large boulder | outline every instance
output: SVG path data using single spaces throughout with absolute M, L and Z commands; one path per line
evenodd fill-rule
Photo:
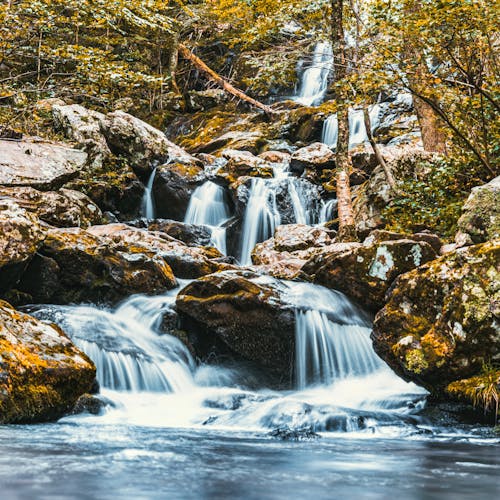
M 153 191 L 157 215 L 162 218 L 178 220 L 184 220 L 191 196 L 194 190 L 206 180 L 205 174 L 203 168 L 193 164 L 189 165 L 178 163 L 166 164 L 157 168 L 153 186 Z
M 71 410 L 79 397 L 83 394 L 90 391 L 96 376 L 95 367 L 88 357 L 76 348 L 69 339 L 59 328 L 44 323 L 28 315 L 17 311 L 4 301 L 0 301 L 0 423 L 31 423 L 56 420 Z
M 500 175 L 487 184 L 473 188 L 471 194 L 462 208 L 463 213 L 458 222 L 458 233 L 455 240 L 458 245 L 471 244 L 476 244 L 500 237 Z
M 314 143 L 299 149 L 292 154 L 290 164 L 291 171 L 300 175 L 303 173 L 306 168 L 316 170 L 331 169 L 335 167 L 335 155 L 327 145 L 322 143 Z
M 60 304 L 89 301 L 94 302 L 115 302 L 135 293 L 157 294 L 174 287 L 177 283 L 171 269 L 155 251 L 127 242 L 114 243 L 111 238 L 97 235 L 79 228 L 51 229 L 34 259 L 30 263 L 19 284 L 19 290 L 29 296 L 31 302 Z
M 459 249 L 399 277 L 394 283 L 385 306 L 376 316 L 372 337 L 375 350 L 399 375 L 422 385 L 436 395 L 441 395 L 450 383 L 479 374 L 484 364 L 497 364 L 500 360 L 500 239 L 478 245 Z
M 406 238 L 402 235 L 398 235 L 398 239 L 385 240 L 387 236 L 384 231 L 380 239 L 375 237 L 369 238 L 361 245 L 356 245 L 344 251 L 334 248 L 332 252 L 327 248 L 322 252 L 313 257 L 301 270 L 312 276 L 315 282 L 329 288 L 339 290 L 364 305 L 374 310 L 380 309 L 385 303 L 385 295 L 396 277 L 413 269 L 436 257 L 436 252 L 429 243 Z
M 37 218 L 11 200 L 5 200 L 0 197 L 0 292 L 5 292 L 18 281 L 22 273 L 27 265 L 41 246 L 45 237 L 45 231 L 41 226 Z
M 87 154 L 82 151 L 70 148 L 63 144 L 39 141 L 31 138 L 20 141 L 0 140 L 0 185 L 7 186 L 28 186 L 42 190 L 49 190 L 58 188 L 71 179 L 76 177 L 81 170 L 86 166 Z
M 255 362 L 267 372 L 274 374 L 286 382 L 290 381 L 293 358 L 295 323 L 294 308 L 286 300 L 286 286 L 277 280 L 260 276 L 252 272 L 238 271 L 226 271 L 206 276 L 192 282 L 179 293 L 176 302 L 181 321 L 181 326 L 189 332 L 189 339 L 199 357 L 208 360 L 213 354 L 230 353 L 246 360 Z
M 102 223 L 102 214 L 100 210 L 87 196 L 80 192 L 67 189 L 62 189 L 58 191 L 52 191 L 42 192 L 30 187 L 0 187 L 0 198 L 11 199 L 27 211 L 32 213 L 39 219 L 51 225 L 58 227 L 87 227 L 90 225 Z
M 138 251 L 142 249 L 146 252 L 154 252 L 165 261 L 177 277 L 184 279 L 196 278 L 208 274 L 230 267 L 224 260 L 222 255 L 217 249 L 212 247 L 190 246 L 162 232 L 148 231 L 123 224 L 108 224 L 100 226 L 94 226 L 88 229 L 89 233 L 95 236 L 109 238 L 120 247 L 126 248 L 131 247 Z
M 107 115 L 101 123 L 101 129 L 111 150 L 114 154 L 127 157 L 132 168 L 144 179 L 154 168 L 154 164 L 163 163 L 179 163 L 187 165 L 196 165 L 200 162 L 184 150 L 167 139 L 164 133 L 139 119 L 125 112 L 118 110 Z
M 148 222 L 147 227 L 148 230 L 163 233 L 184 243 L 189 246 L 207 246 L 211 245 L 212 239 L 211 230 L 208 226 L 189 224 L 168 219 L 156 219 Z
M 239 177 L 246 176 L 271 177 L 273 176 L 273 171 L 272 166 L 263 159 L 254 155 L 250 152 L 231 149 L 222 150 L 221 156 L 227 161 L 217 170 L 217 176 L 229 184 L 235 182 Z

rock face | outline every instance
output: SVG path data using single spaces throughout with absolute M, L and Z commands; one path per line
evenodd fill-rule
M 284 381 L 290 381 L 294 342 L 295 322 L 293 308 L 284 300 L 285 288 L 279 281 L 250 272 L 238 271 L 227 271 L 204 277 L 192 282 L 180 292 L 177 298 L 177 309 L 181 318 L 181 323 L 190 333 L 190 341 L 199 357 L 205 359 L 214 353 L 224 353 L 224 349 L 246 360 L 256 362 L 267 371 L 277 375 Z
M 54 191 L 42 192 L 30 187 L 5 188 L 0 186 L 0 198 L 11 199 L 27 211 L 32 213 L 41 220 L 51 225 L 58 227 L 87 227 L 90 225 L 102 223 L 102 214 L 100 210 L 87 196 L 80 192 L 67 189 L 62 189 L 58 191 Z
M 148 230 L 163 233 L 184 243 L 189 246 L 209 246 L 211 243 L 211 230 L 206 226 L 189 224 L 167 219 L 158 219 L 151 221 L 148 225 Z
M 455 240 L 458 245 L 468 244 L 476 244 L 485 242 L 492 239 L 500 238 L 500 175 L 488 183 L 484 185 L 474 188 L 462 209 L 463 213 L 458 222 L 458 227 L 459 231 Z
M 28 186 L 43 190 L 56 189 L 71 179 L 77 176 L 86 164 L 87 156 L 85 152 L 69 148 L 61 144 L 45 142 L 36 142 L 32 139 L 30 140 L 16 141 L 0 140 L 0 185 L 9 186 Z
M 25 268 L 42 244 L 45 237 L 45 232 L 36 218 L 11 200 L 4 200 L 0 199 L 0 292 L 4 292 L 17 282 Z
M 31 302 L 44 303 L 69 303 L 89 301 L 94 302 L 114 302 L 135 293 L 160 293 L 176 286 L 176 281 L 171 269 L 155 252 L 134 244 L 115 243 L 109 238 L 96 235 L 78 228 L 71 229 L 50 229 L 36 257 L 32 260 L 19 285 L 19 290 L 31 296 Z
M 116 111 L 107 115 L 101 123 L 101 129 L 112 152 L 118 155 L 126 156 L 134 170 L 144 178 L 152 171 L 154 163 L 175 162 L 190 165 L 198 165 L 199 161 L 182 149 L 167 139 L 163 133 L 139 119 L 122 111 Z
M 399 277 L 390 291 L 387 304 L 376 316 L 372 337 L 375 350 L 398 374 L 408 380 L 412 380 L 424 386 L 437 395 L 442 394 L 447 385 L 455 381 L 468 378 L 481 372 L 483 363 L 497 363 L 500 359 L 500 239 L 486 243 L 457 250 Z
M 314 143 L 310 145 L 299 149 L 292 154 L 290 164 L 291 171 L 301 175 L 306 168 L 316 170 L 331 169 L 335 167 L 335 155 L 328 146 L 322 143 Z
M 12 308 L 8 303 L 0 301 L 0 423 L 32 423 L 59 419 L 70 410 L 81 395 L 90 391 L 96 374 L 94 365 L 85 355 L 75 347 L 64 333 L 56 327 L 45 324 L 28 315 L 20 313 Z
M 436 257 L 436 253 L 427 242 L 408 239 L 403 239 L 379 241 L 375 238 L 369 238 L 363 245 L 359 245 L 344 251 L 325 251 L 312 258 L 302 269 L 306 273 L 312 276 L 315 282 L 324 286 L 341 291 L 366 306 L 374 310 L 380 309 L 385 303 L 385 295 L 396 277 L 413 269 Z

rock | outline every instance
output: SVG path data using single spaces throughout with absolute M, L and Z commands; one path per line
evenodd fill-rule
M 292 154 L 290 164 L 290 170 L 300 176 L 306 168 L 316 170 L 331 169 L 335 168 L 335 155 L 329 147 L 322 143 L 314 143 L 310 145 L 299 149 Z
M 500 359 L 500 330 L 498 322 L 500 318 L 500 239 L 482 244 L 456 250 L 399 277 L 392 286 L 386 305 L 376 316 L 372 338 L 375 350 L 400 376 L 424 386 L 435 395 L 442 395 L 448 384 L 477 375 L 482 369 L 483 364 L 489 363 L 496 364 Z
M 311 259 L 302 269 L 306 273 L 312 276 L 315 282 L 324 286 L 341 291 L 366 306 L 374 310 L 380 309 L 385 303 L 385 295 L 396 277 L 413 269 L 436 257 L 436 253 L 428 243 L 409 239 L 374 242 L 370 239 L 362 245 L 357 245 L 345 251 L 336 251 L 330 252 L 326 249 Z
M 186 165 L 198 165 L 199 161 L 181 148 L 167 139 L 164 133 L 135 117 L 122 111 L 115 111 L 107 115 L 101 123 L 101 129 L 112 152 L 117 155 L 125 156 L 134 170 L 140 177 L 145 178 L 151 173 L 156 163 L 178 163 Z
M 109 403 L 101 398 L 91 394 L 84 394 L 79 397 L 75 404 L 70 413 L 74 415 L 85 413 L 93 415 L 99 415 Z
M 457 244 L 463 246 L 467 244 L 476 244 L 500 237 L 500 175 L 487 184 L 473 188 L 470 195 L 462 209 L 463 213 L 458 222 L 458 233 L 455 239 Z
M 20 279 L 22 273 L 29 262 L 41 246 L 45 237 L 45 231 L 40 225 L 39 221 L 30 213 L 11 200 L 5 200 L 0 197 L 0 292 L 5 292 Z
M 37 143 L 33 137 L 20 141 L 0 140 L 0 185 L 12 187 L 27 186 L 42 190 L 57 189 L 70 180 L 76 177 L 86 164 L 87 154 L 82 151 L 69 148 L 61 144 L 41 141 Z
M 54 122 L 56 127 L 64 132 L 65 136 L 74 141 L 89 151 L 92 161 L 92 167 L 101 166 L 104 160 L 111 156 L 111 152 L 101 131 L 101 124 L 105 118 L 105 115 L 96 111 L 85 108 L 77 104 L 71 105 L 56 105 L 52 107 L 52 111 Z
M 193 191 L 206 180 L 205 174 L 203 169 L 194 165 L 186 165 L 179 163 L 168 164 L 158 167 L 154 180 L 153 189 L 157 216 L 161 218 L 180 220 L 184 220 L 190 200 Z
M 176 286 L 176 281 L 171 269 L 155 252 L 144 247 L 125 242 L 115 243 L 109 238 L 77 228 L 70 229 L 53 229 L 49 230 L 41 248 L 26 270 L 19 285 L 19 290 L 30 295 L 33 302 L 63 304 L 88 301 L 95 302 L 114 302 L 135 293 L 143 293 L 154 294 L 163 292 Z M 89 229 L 103 226 L 93 226 Z
M 220 105 L 227 100 L 227 94 L 224 90 L 220 89 L 209 89 L 201 91 L 190 91 L 188 94 L 189 104 L 189 108 L 194 111 L 206 110 Z
M 0 300 L 0 423 L 32 423 L 55 420 L 61 417 L 72 408 L 79 397 L 91 389 L 96 373 L 94 365 L 86 355 L 77 349 L 59 328 L 44 323 L 26 314 L 20 313 L 7 303 Z
M 181 328 L 190 332 L 190 341 L 200 359 L 206 359 L 214 354 L 232 353 L 246 360 L 258 363 L 264 371 L 274 374 L 286 382 L 290 381 L 294 345 L 295 323 L 293 307 L 286 301 L 286 286 L 279 281 L 250 272 L 242 271 L 226 271 L 206 276 L 192 282 L 177 295 L 177 310 L 181 319 Z
M 273 177 L 273 169 L 267 162 L 247 151 L 242 151 L 231 149 L 226 149 L 221 154 L 223 158 L 227 160 L 227 162 L 217 170 L 217 176 L 230 184 L 236 181 L 239 177 L 246 176 L 269 177 Z
M 102 221 L 102 214 L 99 208 L 86 196 L 80 192 L 67 189 L 62 189 L 58 191 L 52 191 L 42 192 L 30 187 L 7 187 L 5 188 L 0 186 L 0 198 L 4 198 L 11 199 L 27 211 L 34 214 L 37 218 L 51 225 L 58 227 L 87 227 L 93 224 L 100 224 Z
M 223 149 L 232 149 L 242 151 L 247 151 L 253 154 L 257 154 L 265 140 L 263 132 L 259 130 L 253 131 L 233 131 L 225 133 L 214 139 L 198 146 L 193 149 L 194 152 L 199 153 L 215 153 Z
M 290 164 L 291 154 L 286 152 L 269 150 L 262 153 L 258 155 L 260 158 L 269 163 Z
M 89 228 L 88 232 L 94 236 L 110 238 L 117 246 L 126 248 L 131 247 L 138 251 L 142 248 L 146 252 L 154 252 L 167 263 L 177 277 L 184 279 L 197 278 L 230 267 L 221 260 L 223 256 L 218 250 L 212 247 L 205 247 L 189 246 L 178 240 L 160 232 L 153 232 L 131 227 L 125 224 L 108 224 Z
M 313 227 L 301 224 L 292 224 L 284 226 L 279 226 L 276 230 L 274 236 L 274 246 L 279 251 L 289 251 L 304 250 L 312 246 L 317 247 L 327 246 L 333 243 L 332 232 L 321 227 Z
M 206 226 L 189 224 L 167 219 L 156 219 L 148 223 L 148 230 L 165 234 L 183 242 L 184 243 L 189 246 L 207 246 L 211 245 L 211 230 Z

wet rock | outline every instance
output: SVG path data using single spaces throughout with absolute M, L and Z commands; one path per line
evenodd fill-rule
M 156 219 L 148 223 L 148 230 L 165 234 L 182 242 L 189 246 L 207 246 L 211 245 L 211 230 L 207 226 L 199 225 L 189 224 L 167 219 Z
M 43 323 L 29 315 L 18 312 L 5 302 L 0 302 L 0 423 L 31 423 L 56 420 L 72 409 L 79 397 L 91 389 L 96 373 L 94 365 L 86 355 L 77 349 L 59 328 Z
M 269 150 L 259 154 L 259 158 L 261 158 L 265 161 L 271 163 L 285 164 L 289 164 L 291 158 L 291 154 L 286 152 L 280 151 Z
M 95 302 L 114 302 L 135 293 L 160 293 L 176 286 L 176 281 L 171 269 L 157 253 L 144 247 L 125 242 L 115 243 L 110 238 L 77 228 L 70 229 L 53 229 L 49 230 L 41 248 L 26 270 L 19 285 L 19 289 L 32 296 L 32 302 L 63 304 L 88 301 Z M 40 286 L 49 277 L 50 287 Z
M 86 413 L 93 415 L 97 415 L 101 414 L 104 409 L 109 405 L 110 401 L 102 399 L 103 398 L 90 394 L 84 394 L 79 397 L 71 411 L 70 414 L 75 415 L 79 414 Z
M 458 233 L 455 239 L 456 243 L 461 246 L 480 243 L 500 237 L 500 175 L 488 183 L 484 185 L 474 188 L 462 209 L 463 213 L 458 222 Z
M 186 214 L 190 199 L 194 190 L 206 180 L 204 171 L 201 167 L 194 165 L 187 165 L 180 163 L 161 165 L 157 170 L 154 181 L 153 190 L 157 215 L 162 218 L 178 220 L 183 220 Z
M 268 433 L 268 436 L 278 439 L 288 441 L 306 441 L 319 439 L 321 436 L 317 433 L 310 427 L 294 429 L 287 427 L 280 427 Z
M 198 165 L 199 161 L 181 148 L 167 139 L 164 133 L 135 117 L 122 111 L 116 111 L 106 115 L 105 119 L 101 123 L 101 129 L 112 152 L 117 155 L 125 156 L 136 173 L 145 179 L 153 169 L 155 164 L 167 162 L 172 163 L 180 163 L 186 165 Z
M 120 247 L 133 248 L 137 251 L 153 252 L 167 263 L 177 277 L 189 279 L 198 277 L 231 267 L 222 261 L 222 254 L 215 248 L 211 247 L 189 246 L 178 240 L 166 234 L 159 232 L 148 231 L 138 228 L 134 228 L 124 224 L 108 224 L 89 228 L 89 233 L 96 236 L 109 238 Z
M 38 219 L 10 199 L 5 200 L 0 198 L 0 292 L 5 292 L 20 279 L 22 273 L 28 264 L 42 244 L 45 237 L 45 230 L 42 228 Z
M 323 251 L 311 259 L 302 269 L 306 273 L 312 276 L 315 282 L 324 286 L 341 291 L 371 309 L 378 310 L 385 304 L 385 295 L 396 277 L 413 269 L 436 257 L 436 253 L 428 243 L 409 239 L 390 240 L 377 242 L 369 239 L 362 245 L 357 245 L 345 251 Z
M 33 214 L 39 219 L 51 225 L 58 227 L 87 227 L 93 224 L 98 224 L 102 222 L 102 214 L 99 208 L 86 196 L 80 192 L 67 189 L 62 189 L 58 191 L 52 191 L 42 192 L 30 187 L 0 187 L 0 198 L 7 199 L 11 199 L 21 207 L 27 211 Z
M 231 149 L 226 149 L 221 154 L 227 161 L 217 172 L 217 177 L 218 177 L 229 183 L 235 182 L 239 177 L 246 176 L 271 177 L 273 176 L 273 169 L 266 161 L 259 157 L 255 156 L 251 153 L 247 151 L 242 151 Z
M 456 250 L 401 276 L 395 281 L 389 294 L 387 304 L 376 316 L 372 338 L 375 350 L 399 375 L 422 385 L 435 394 L 443 394 L 446 386 L 452 382 L 474 376 L 480 372 L 484 363 L 497 363 L 500 358 L 500 330 L 498 326 L 500 315 L 499 303 L 500 297 L 500 240 Z
M 310 145 L 299 149 L 292 154 L 290 164 L 290 170 L 300 176 L 306 168 L 316 170 L 331 169 L 335 167 L 335 155 L 329 147 L 322 143 L 314 143 Z
M 36 141 L 33 137 L 20 141 L 0 140 L 0 185 L 12 187 L 17 186 L 28 186 L 42 190 L 49 190 L 58 188 L 71 179 L 76 177 L 81 170 L 86 166 L 87 154 L 82 151 L 70 148 L 63 144 L 40 141 Z
M 192 334 L 191 342 L 200 359 L 208 359 L 211 355 L 219 353 L 223 349 L 246 360 L 254 362 L 261 366 L 263 371 L 274 374 L 287 384 L 291 380 L 291 375 L 294 344 L 294 308 L 286 301 L 286 287 L 279 281 L 250 272 L 242 271 L 225 271 L 204 277 L 192 282 L 179 293 L 176 302 L 182 325 Z

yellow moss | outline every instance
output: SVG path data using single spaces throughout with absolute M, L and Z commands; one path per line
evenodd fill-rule
M 405 362 L 407 369 L 415 373 L 419 374 L 426 370 L 430 366 L 426 360 L 422 351 L 418 349 L 412 349 L 405 354 Z

